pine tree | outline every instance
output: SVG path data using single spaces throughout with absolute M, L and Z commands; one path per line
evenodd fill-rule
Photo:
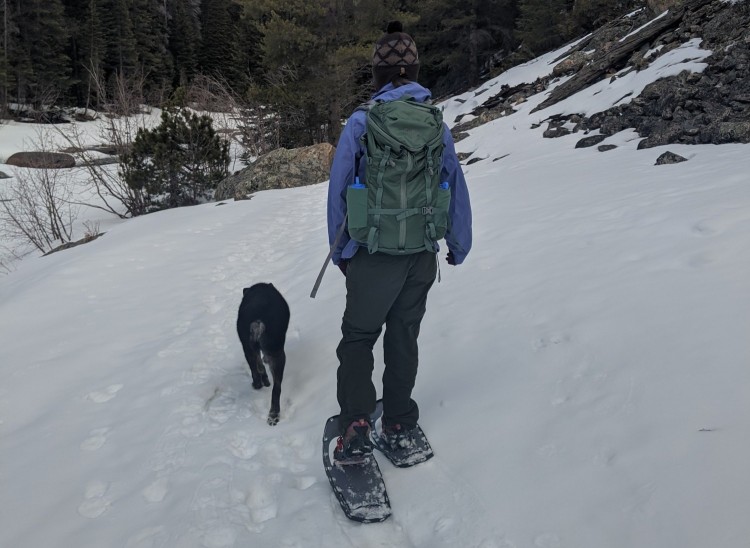
M 134 42 L 138 69 L 142 71 L 145 81 L 145 93 L 157 99 L 164 95 L 166 88 L 171 85 L 173 63 L 168 51 L 168 32 L 164 10 L 164 4 L 157 0 L 131 0 L 130 11 L 130 16 L 132 23 Z
M 340 132 L 342 119 L 350 114 L 372 91 L 370 66 L 373 42 L 382 34 L 386 22 L 397 12 L 395 2 L 388 0 L 361 2 L 354 0 L 323 0 L 316 2 L 301 0 L 265 0 L 248 2 L 249 13 L 258 23 L 262 36 L 263 67 L 269 85 L 265 87 L 264 101 L 271 104 L 280 117 L 281 141 L 287 145 L 308 144 L 325 140 L 335 142 Z
M 121 175 L 130 187 L 146 196 L 148 204 L 145 208 L 149 211 L 195 204 L 210 198 L 217 184 L 228 175 L 229 145 L 216 134 L 209 116 L 195 114 L 189 111 L 166 109 L 162 114 L 160 125 L 150 130 L 140 129 L 129 152 L 124 155 L 121 167 Z
M 520 17 L 518 21 L 518 35 L 524 46 L 534 54 L 538 55 L 562 44 L 566 38 L 564 25 L 567 19 L 566 4 L 565 0 L 520 0 Z
M 240 24 L 242 8 L 231 0 L 202 0 L 200 4 L 201 45 L 198 57 L 199 63 L 202 73 L 222 79 L 230 83 L 235 89 L 244 88 L 246 84 L 246 77 L 240 45 L 241 28 Z
M 577 35 L 590 32 L 623 14 L 637 7 L 637 2 L 630 0 L 574 0 L 571 14 L 572 32 Z
M 137 59 L 136 44 L 130 12 L 127 0 L 95 0 L 98 8 L 99 20 L 104 33 L 106 48 L 102 59 L 105 76 L 109 79 L 115 73 L 126 76 L 133 75 L 137 67 Z
M 0 89 L 0 105 L 4 114 L 7 110 L 8 104 L 9 80 L 9 54 L 8 49 L 10 32 L 9 29 L 10 22 L 9 7 L 9 0 L 2 0 L 0 7 L 2 10 L 3 34 L 2 44 L 0 47 L 0 79 L 2 82 L 2 86 Z
M 73 86 L 71 92 L 77 106 L 89 106 L 91 100 L 95 99 L 96 83 L 93 79 L 95 75 L 102 75 L 102 61 L 105 49 L 105 38 L 102 28 L 99 2 L 95 0 L 64 0 L 66 16 L 71 33 L 69 49 L 69 55 L 71 59 L 72 81 Z
M 10 28 L 9 53 L 11 69 L 15 82 L 17 99 L 22 102 L 30 102 L 35 106 L 55 102 L 68 87 L 71 81 L 70 59 L 66 52 L 69 33 L 61 0 L 17 0 L 14 13 L 7 13 L 14 24 Z
M 513 39 L 514 21 L 517 11 L 517 0 L 469 0 L 460 4 L 449 0 L 428 0 L 416 2 L 407 2 L 407 6 L 418 14 L 418 19 L 408 30 L 416 40 L 420 53 L 420 80 L 438 96 L 476 85 L 486 71 L 491 57 L 499 50 L 510 52 L 515 45 Z
M 168 47 L 174 62 L 174 76 L 173 87 L 186 86 L 196 73 L 198 69 L 198 21 L 190 0 L 170 0 L 167 6 L 168 12 Z

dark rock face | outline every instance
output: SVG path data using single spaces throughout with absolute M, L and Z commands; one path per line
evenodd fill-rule
M 666 165 L 679 163 L 684 162 L 689 160 L 681 156 L 668 151 L 658 157 L 656 161 L 655 165 Z
M 451 132 L 455 143 L 469 136 L 468 131 L 501 117 L 515 113 L 515 106 L 526 101 L 528 97 L 545 90 L 549 84 L 549 77 L 541 78 L 530 84 L 521 84 L 517 86 L 502 85 L 498 94 L 494 96 L 471 113 L 477 117 L 468 122 L 459 123 L 452 127 Z
M 582 129 L 599 129 L 603 135 L 611 135 L 627 128 L 635 128 L 644 139 L 638 148 L 647 148 L 674 143 L 701 144 L 750 143 L 750 8 L 747 2 L 731 4 L 716 0 L 693 12 L 688 10 L 678 28 L 657 38 L 651 46 L 662 46 L 662 51 L 674 49 L 689 39 L 699 37 L 703 40 L 701 47 L 714 52 L 705 61 L 708 65 L 702 73 L 684 72 L 676 76 L 661 79 L 647 86 L 641 94 L 629 103 L 592 116 L 583 121 Z

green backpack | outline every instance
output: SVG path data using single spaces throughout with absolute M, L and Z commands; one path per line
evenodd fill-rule
M 434 251 L 436 242 L 444 237 L 448 226 L 448 210 L 450 202 L 449 184 L 440 181 L 442 162 L 444 129 L 441 111 L 437 108 L 408 98 L 395 101 L 372 103 L 364 107 L 367 111 L 366 133 L 362 137 L 366 152 L 365 186 L 357 181 L 347 189 L 348 230 L 351 238 L 367 246 L 370 253 L 381 252 L 394 255 L 418 253 L 425 250 Z

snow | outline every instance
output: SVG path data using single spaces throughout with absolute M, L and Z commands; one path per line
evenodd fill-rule
M 432 289 L 420 339 L 421 368 L 414 395 L 436 457 L 412 469 L 398 469 L 380 459 L 394 514 L 383 524 L 359 525 L 344 518 L 322 470 L 321 443 L 324 420 L 335 412 L 336 348 L 344 302 L 344 278 L 330 267 L 315 301 L 308 297 L 327 247 L 325 224 L 326 183 L 295 189 L 261 192 L 249 201 L 201 205 L 108 224 L 106 235 L 88 244 L 42 258 L 28 257 L 0 281 L 0 546 L 153 547 L 314 546 L 532 548 L 737 548 L 749 539 L 750 373 L 750 283 L 750 145 L 674 146 L 637 150 L 638 136 L 631 130 L 607 138 L 616 150 L 573 149 L 581 134 L 546 140 L 531 125 L 559 112 L 586 112 L 640 92 L 645 82 L 675 70 L 700 70 L 703 54 L 696 43 L 658 58 L 648 69 L 589 89 L 543 112 L 529 113 L 545 94 L 531 98 L 514 114 L 473 130 L 456 148 L 486 159 L 465 168 L 474 210 L 475 247 L 463 266 L 447 267 L 441 253 L 441 282 Z M 279 425 L 267 426 L 270 390 L 254 391 L 233 326 L 243 287 L 270 280 L 283 292 L 292 310 Z M 473 109 L 501 83 L 530 81 L 550 72 L 556 52 L 487 83 L 485 92 L 445 102 L 448 121 Z M 667 149 L 690 159 L 682 164 L 654 166 L 656 158 Z M 0 134 L 10 148 L 15 128 L 6 124 Z

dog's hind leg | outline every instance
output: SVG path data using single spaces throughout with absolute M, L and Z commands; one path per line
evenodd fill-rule
M 261 354 L 262 342 L 262 338 L 266 329 L 265 323 L 255 320 L 250 325 L 250 340 L 249 344 L 253 347 L 256 355 L 254 362 L 256 367 L 251 366 L 251 372 L 253 372 L 253 386 L 257 389 L 261 388 L 261 382 L 263 386 L 270 386 L 270 382 L 265 367 L 265 360 Z M 253 371 L 257 371 L 259 375 L 257 377 Z
M 275 425 L 279 422 L 280 406 L 280 399 L 281 387 L 285 366 L 286 359 L 284 349 L 280 351 L 274 352 L 268 352 L 266 355 L 268 359 L 273 380 L 273 385 L 271 401 L 271 405 L 267 420 L 269 425 Z
M 258 389 L 262 388 L 264 386 L 270 386 L 270 382 L 263 363 L 261 356 L 259 345 L 250 342 L 248 343 L 242 342 L 245 357 L 248 364 L 253 381 L 253 388 Z

